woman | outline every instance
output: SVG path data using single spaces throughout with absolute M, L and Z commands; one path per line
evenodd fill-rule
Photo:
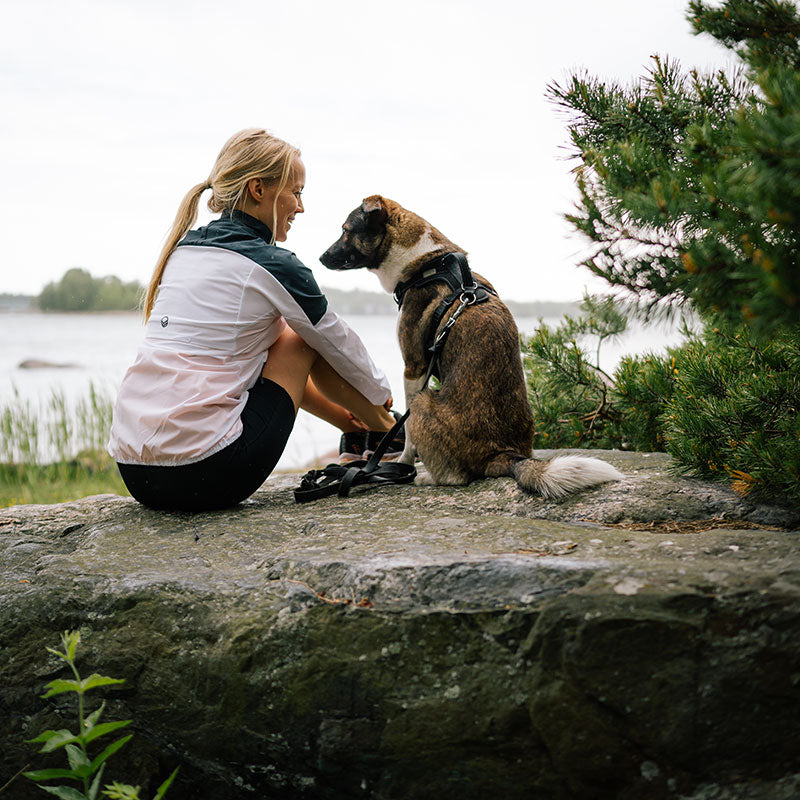
M 192 188 L 183 200 L 151 280 L 145 300 L 146 333 L 134 363 L 124 377 L 115 406 L 109 449 L 132 496 L 144 504 L 158 509 L 203 510 L 234 506 L 254 492 L 272 471 L 285 446 L 298 409 L 304 408 L 347 433 L 358 430 L 387 431 L 392 425 L 390 388 L 384 374 L 374 365 L 356 334 L 330 310 L 310 271 L 289 251 L 274 245 L 285 240 L 296 214 L 303 213 L 302 193 L 306 176 L 299 150 L 263 130 L 249 129 L 237 133 L 223 146 L 208 180 Z M 200 194 L 211 189 L 208 208 L 222 215 L 205 227 L 193 230 Z

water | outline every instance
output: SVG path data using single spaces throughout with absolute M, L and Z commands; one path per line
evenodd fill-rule
M 115 392 L 127 368 L 134 359 L 143 331 L 140 315 L 123 313 L 81 314 L 0 313 L 0 406 L 10 401 L 16 390 L 22 399 L 47 400 L 54 388 L 63 392 L 67 400 L 85 396 L 90 382 L 110 393 Z M 375 361 L 385 370 L 393 390 L 397 409 L 404 410 L 402 360 L 395 336 L 395 318 L 390 316 L 353 315 L 347 320 L 361 337 Z M 278 465 L 279 469 L 298 469 L 337 450 L 339 433 L 325 423 L 301 411 L 286 449 Z M 601 352 L 601 368 L 610 373 L 623 355 L 653 351 L 658 352 L 680 341 L 680 334 L 675 328 L 633 326 L 632 330 L 616 341 L 605 343 Z M 18 364 L 29 359 L 72 365 L 60 368 L 21 369 Z M 531 334 L 538 327 L 539 319 L 521 318 L 516 321 L 522 333 Z M 555 324 L 558 320 L 546 320 L 547 324 Z

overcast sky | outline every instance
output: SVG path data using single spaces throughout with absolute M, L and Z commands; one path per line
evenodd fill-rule
M 220 146 L 235 130 L 262 126 L 301 148 L 307 170 L 306 213 L 295 222 L 286 245 L 314 270 L 321 285 L 379 290 L 373 275 L 328 273 L 316 259 L 337 236 L 344 217 L 367 195 L 380 192 L 425 217 L 471 254 L 471 261 L 508 299 L 578 299 L 585 289 L 602 290 L 604 284 L 577 265 L 584 246 L 560 216 L 571 209 L 575 194 L 563 148 L 567 141 L 564 119 L 544 98 L 546 85 L 581 69 L 612 79 L 630 81 L 643 74 L 652 53 L 674 55 L 687 67 L 712 68 L 731 64 L 728 53 L 708 38 L 692 36 L 683 0 L 563 0 L 541 4 L 527 0 L 311 0 L 294 2 L 265 0 L 28 0 L 4 5 L 0 44 L 0 166 L 4 183 L 0 204 L 3 239 L 0 291 L 35 293 L 72 266 L 146 282 L 184 192 L 207 177 Z M 204 208 L 199 222 L 212 218 Z

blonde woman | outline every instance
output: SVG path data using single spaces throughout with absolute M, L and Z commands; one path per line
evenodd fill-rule
M 304 166 L 298 149 L 262 130 L 252 129 L 236 133 L 223 147 L 207 180 L 191 189 L 182 202 L 148 288 L 145 303 L 146 333 L 134 363 L 124 377 L 115 406 L 109 449 L 132 496 L 144 504 L 159 509 L 206 510 L 236 505 L 255 491 L 274 468 L 284 448 L 299 407 L 327 420 L 346 434 L 359 430 L 387 431 L 392 425 L 390 388 L 384 374 L 373 363 L 357 335 L 331 310 L 308 268 L 289 251 L 274 244 L 285 241 L 297 214 L 303 213 Z M 201 194 L 210 190 L 209 209 L 221 216 L 206 226 L 192 231 Z

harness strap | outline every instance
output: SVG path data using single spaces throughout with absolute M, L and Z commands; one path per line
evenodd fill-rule
M 427 376 L 422 386 L 426 386 L 431 376 L 441 377 L 438 368 L 438 356 L 443 347 L 447 336 L 455 321 L 467 305 L 472 305 L 486 301 L 492 295 L 496 296 L 496 292 L 484 284 L 476 282 L 469 267 L 466 257 L 463 253 L 450 253 L 447 257 L 452 257 L 451 266 L 457 265 L 458 269 L 460 284 L 456 290 L 442 299 L 439 305 L 434 312 L 426 339 L 426 350 L 432 354 Z M 457 300 L 461 300 L 461 305 L 451 316 L 440 332 L 439 329 L 442 321 L 447 312 Z
M 426 349 L 430 350 L 436 337 L 436 333 L 444 317 L 451 306 L 465 294 L 464 290 L 460 289 L 442 299 L 439 305 L 434 312 L 427 338 Z M 490 294 L 494 295 L 495 293 L 487 287 L 482 284 L 478 284 L 474 292 L 468 293 L 474 295 L 474 299 L 469 303 L 470 305 L 483 302 L 489 299 Z
M 450 252 L 435 257 L 427 262 L 407 281 L 402 281 L 397 284 L 393 293 L 395 301 L 400 309 L 406 293 L 413 288 L 419 288 L 435 282 L 443 282 L 447 284 L 456 298 L 465 290 L 476 290 L 480 288 L 485 292 L 496 293 L 487 286 L 476 283 L 472 274 L 465 254 L 460 252 Z

